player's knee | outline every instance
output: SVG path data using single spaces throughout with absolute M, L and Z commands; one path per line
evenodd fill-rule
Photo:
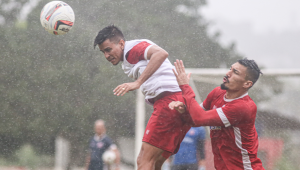
M 138 154 L 137 163 L 138 167 L 149 166 L 149 165 L 154 166 L 157 160 L 155 156 L 153 155 L 144 154 L 143 152 L 140 152 L 139 156 Z
M 140 153 L 137 158 L 137 165 L 140 165 L 141 163 L 141 158 Z
M 161 168 L 165 160 L 157 160 L 155 164 L 155 170 L 161 170 Z
M 153 159 L 146 159 L 141 157 L 137 159 L 137 164 L 138 170 L 142 170 L 150 168 L 151 170 L 153 166 L 154 168 L 155 166 L 155 160 Z

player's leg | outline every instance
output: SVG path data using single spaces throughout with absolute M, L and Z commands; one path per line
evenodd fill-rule
M 196 163 L 194 164 L 187 164 L 187 166 L 186 170 L 198 170 L 198 164 Z
M 172 170 L 187 170 L 187 167 L 184 165 L 178 164 L 180 165 L 173 165 L 171 169 Z
M 178 151 L 180 144 L 184 137 L 186 133 L 190 128 L 190 127 L 183 119 L 182 115 L 175 110 L 170 110 L 168 104 L 172 101 L 178 101 L 182 100 L 182 93 L 173 93 L 169 95 L 158 100 L 154 104 L 154 111 L 151 116 L 147 124 L 143 138 L 142 148 L 139 155 L 138 160 L 138 167 L 144 170 L 149 168 L 152 170 L 156 168 L 160 169 L 165 160 L 171 155 L 171 153 L 175 153 Z M 169 153 L 167 156 L 162 153 Z
M 171 170 L 198 170 L 198 164 L 197 163 L 195 164 L 186 164 L 174 165 Z
M 172 154 L 172 153 L 165 151 L 159 156 L 159 157 L 157 161 L 156 162 L 155 166 L 155 170 L 161 170 L 162 166 L 165 162 Z
M 160 167 L 166 159 L 162 157 L 162 153 L 165 151 L 161 149 L 149 144 L 145 142 L 143 142 L 142 145 L 141 150 L 140 152 L 137 160 L 138 170 L 151 170 L 155 169 L 156 170 L 159 165 L 160 164 L 161 164 Z

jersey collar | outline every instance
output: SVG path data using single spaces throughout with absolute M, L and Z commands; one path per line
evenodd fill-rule
M 106 135 L 107 134 L 102 134 L 104 135 L 99 136 L 96 134 L 95 133 L 94 138 L 97 142 L 98 141 L 102 140 Z
M 225 102 L 230 102 L 234 100 L 242 98 L 248 95 L 248 92 L 246 92 L 246 93 L 239 97 L 232 99 L 226 99 L 225 97 L 226 93 L 225 93 L 223 98 Z

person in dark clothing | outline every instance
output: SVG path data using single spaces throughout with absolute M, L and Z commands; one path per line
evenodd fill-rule
M 89 144 L 89 152 L 87 156 L 86 163 L 86 170 L 103 170 L 105 164 L 103 161 L 102 157 L 105 152 L 109 150 L 111 150 L 115 153 L 116 157 L 115 161 L 114 162 L 116 166 L 115 170 L 119 170 L 120 159 L 120 155 L 116 145 L 112 142 L 112 141 L 106 134 L 105 124 L 104 120 L 100 119 L 95 122 L 94 130 L 95 128 L 95 135 L 90 139 Z
M 188 132 L 182 142 L 180 146 L 178 153 L 173 156 L 172 170 L 205 170 L 205 146 L 204 148 L 205 142 L 205 131 L 204 127 L 192 127 Z

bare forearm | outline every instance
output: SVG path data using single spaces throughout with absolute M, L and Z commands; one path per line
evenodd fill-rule
M 136 81 L 137 82 L 141 85 L 142 84 L 151 76 L 156 72 L 156 71 L 162 64 L 168 56 L 168 53 L 165 51 L 163 50 L 155 53 L 153 53 L 147 66 L 143 72 L 140 76 Z
M 118 150 L 119 149 L 115 149 L 114 151 L 116 155 L 116 158 L 115 163 L 118 168 L 120 165 L 121 160 L 120 153 Z
M 85 170 L 88 170 L 90 162 L 90 155 L 87 155 L 86 159 Z
M 116 164 L 120 164 L 120 159 L 121 161 L 120 157 L 120 154 L 118 150 L 114 151 L 116 152 Z

